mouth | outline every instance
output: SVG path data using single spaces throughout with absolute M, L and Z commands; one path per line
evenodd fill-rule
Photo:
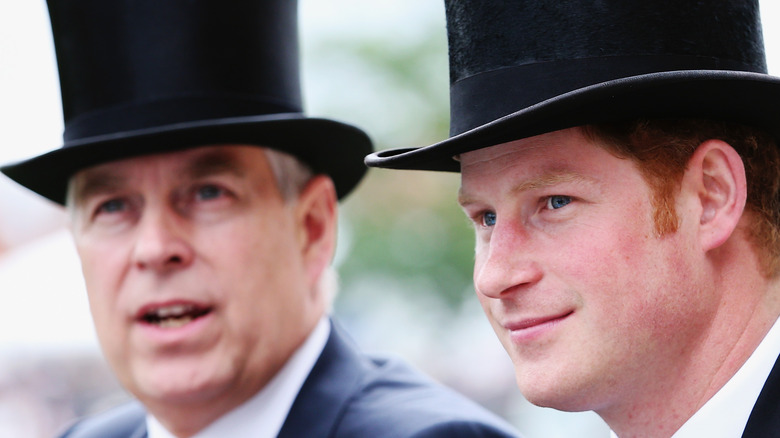
M 533 318 L 525 319 L 516 323 L 508 324 L 504 327 L 511 332 L 518 332 L 535 328 L 556 323 L 570 316 L 574 311 L 570 311 L 555 315 L 537 318 Z
M 140 310 L 138 320 L 143 323 L 165 329 L 169 329 L 181 327 L 207 315 L 212 312 L 213 308 L 194 304 L 172 304 L 168 305 L 148 306 Z

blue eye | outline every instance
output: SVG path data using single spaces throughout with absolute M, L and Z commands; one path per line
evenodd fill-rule
M 224 191 L 220 187 L 213 185 L 205 185 L 198 188 L 196 192 L 196 197 L 200 200 L 206 200 L 215 199 L 223 195 Z
M 482 216 L 482 225 L 485 226 L 493 226 L 496 224 L 497 216 L 495 212 L 485 212 Z
M 112 199 L 103 203 L 98 206 L 97 213 L 115 213 L 123 211 L 126 209 L 126 201 L 119 199 Z
M 572 198 L 568 196 L 560 195 L 554 195 L 547 198 L 547 202 L 546 207 L 552 210 L 561 208 L 567 205 L 572 202 Z

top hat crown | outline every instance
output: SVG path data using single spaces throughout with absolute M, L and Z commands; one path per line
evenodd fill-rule
M 64 203 L 67 181 L 75 172 L 90 166 L 127 157 L 208 144 L 245 143 L 277 149 L 299 158 L 316 172 L 328 174 L 334 180 L 339 198 L 347 194 L 366 173 L 361 158 L 371 150 L 371 141 L 360 129 L 332 120 L 309 118 L 303 115 L 299 73 L 296 0 L 237 0 L 225 3 L 203 0 L 48 0 L 48 6 L 57 57 L 65 127 L 62 148 L 1 169 L 7 176 L 55 202 Z
M 366 161 L 369 166 L 393 168 L 459 171 L 459 165 L 453 158 L 460 153 L 575 126 L 639 118 L 695 117 L 734 121 L 766 128 L 780 138 L 780 79 L 767 75 L 758 0 L 731 0 L 633 2 L 621 0 L 601 0 L 585 2 L 577 0 L 544 1 L 528 0 L 446 0 L 450 71 L 451 138 L 428 147 L 388 150 L 371 154 Z

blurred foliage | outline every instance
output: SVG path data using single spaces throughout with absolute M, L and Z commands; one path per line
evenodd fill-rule
M 383 79 L 383 86 L 377 90 L 378 102 L 389 102 L 400 97 L 401 105 L 396 105 L 397 115 L 388 118 L 397 123 L 394 127 L 390 127 L 389 131 L 402 130 L 415 133 L 418 138 L 408 139 L 414 144 L 427 144 L 446 137 L 449 126 L 449 109 L 447 95 L 447 76 L 441 71 L 446 69 L 446 45 L 438 33 L 439 29 L 433 28 L 421 39 L 398 45 L 397 41 L 388 39 L 367 41 L 333 42 L 334 46 L 339 46 L 341 50 L 350 50 L 353 57 L 363 63 L 368 71 Z M 395 146 L 395 139 L 391 136 L 377 138 L 380 149 Z
M 473 264 L 473 239 L 464 217 L 454 199 L 458 184 L 457 175 L 446 175 L 405 171 L 374 170 L 346 209 L 350 224 L 350 253 L 339 267 L 346 298 L 350 292 L 356 293 L 350 286 L 351 281 L 367 274 L 392 278 L 401 285 L 397 288 L 412 298 L 421 293 L 436 295 L 453 310 L 457 309 L 465 297 L 471 298 L 471 272 Z
M 338 266 L 342 284 L 340 300 L 350 300 L 354 294 L 386 293 L 365 289 L 372 283 L 360 281 L 368 277 L 385 279 L 394 282 L 397 290 L 413 299 L 423 294 L 432 295 L 452 311 L 457 311 L 465 298 L 471 298 L 471 272 L 473 264 L 473 237 L 465 219 L 456 202 L 459 175 L 447 173 L 372 169 L 361 185 L 342 205 L 342 220 L 347 222 L 347 248 L 339 248 L 345 255 Z M 307 90 L 315 94 L 318 113 L 348 121 L 366 130 L 374 140 L 376 149 L 429 145 L 447 138 L 449 119 L 446 34 L 441 23 L 434 21 L 428 26 L 414 29 L 414 34 L 404 35 L 402 28 L 391 34 L 382 34 L 367 38 L 331 37 L 319 41 L 306 54 L 318 76 L 327 78 L 328 85 Z

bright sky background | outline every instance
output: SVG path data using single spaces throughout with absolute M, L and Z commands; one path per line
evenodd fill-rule
M 66 232 L 60 228 L 63 218 L 59 211 L 0 176 L 0 241 L 16 248 L 0 259 L 0 289 L 5 305 L 0 306 L 0 355 L 23 349 L 78 348 L 95 348 L 94 336 L 77 261 Z M 45 2 L 41 0 L 7 0 L 0 3 L 0 163 L 14 161 L 59 147 L 61 143 L 62 121 L 54 54 Z M 406 36 L 414 35 L 415 17 L 438 16 L 443 24 L 443 7 L 440 0 L 301 0 L 302 21 L 301 30 L 305 38 L 342 33 L 355 36 L 385 34 L 396 35 L 399 29 L 407 29 Z M 770 73 L 780 73 L 780 3 L 776 0 L 761 0 L 765 40 Z M 317 103 L 304 88 L 310 112 L 316 113 Z M 36 237 L 44 230 L 58 230 L 43 237 Z

